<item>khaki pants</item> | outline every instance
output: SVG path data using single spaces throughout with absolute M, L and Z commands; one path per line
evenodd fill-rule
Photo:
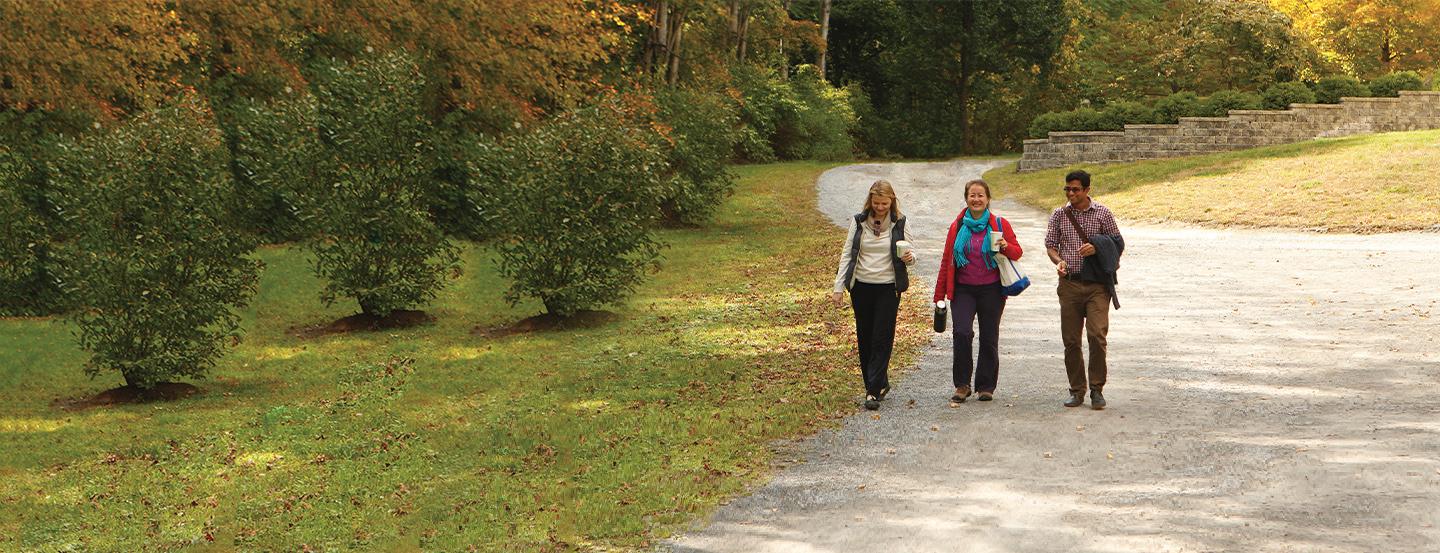
M 1061 311 L 1062 342 L 1065 350 L 1065 364 L 1071 393 L 1084 393 L 1088 387 L 1103 388 L 1107 374 L 1106 355 L 1110 296 L 1103 284 L 1072 280 L 1061 278 L 1057 290 Z M 1080 342 L 1082 325 L 1088 340 L 1090 357 L 1087 378 L 1085 361 Z

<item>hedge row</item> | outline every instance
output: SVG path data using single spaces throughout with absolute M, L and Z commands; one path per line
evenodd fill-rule
M 1341 97 L 1397 97 L 1400 90 L 1424 90 L 1424 84 L 1417 72 L 1403 71 L 1381 76 L 1366 84 L 1350 76 L 1329 76 L 1313 83 L 1291 82 L 1277 83 L 1258 93 L 1232 90 L 1218 91 L 1204 99 L 1191 92 L 1178 92 L 1149 103 L 1130 101 L 1111 102 L 1099 109 L 1084 107 L 1070 111 L 1045 113 L 1033 119 L 1026 134 L 1031 138 L 1044 138 L 1052 131 L 1120 131 L 1127 124 L 1175 124 L 1180 117 L 1224 117 L 1232 110 L 1282 110 L 1295 103 L 1339 103 Z
M 77 326 L 79 343 L 91 353 L 88 371 L 117 370 L 131 386 L 148 387 L 171 377 L 202 375 L 239 333 L 235 311 L 251 297 L 260 268 L 249 254 L 261 241 L 300 240 L 313 252 L 315 272 L 326 281 L 322 301 L 351 301 L 372 317 L 425 305 L 461 269 L 452 235 L 482 239 L 499 254 L 501 273 L 512 280 L 507 299 L 538 298 L 550 313 L 563 316 L 616 303 L 631 293 L 658 259 L 659 243 L 652 232 L 659 224 L 696 224 L 706 220 L 735 184 L 725 165 L 744 142 L 743 111 L 757 106 L 735 95 L 690 90 L 616 91 L 536 126 L 499 137 L 473 133 L 427 118 L 420 99 L 426 84 L 415 59 L 400 51 L 326 67 L 308 89 L 273 102 L 238 101 L 216 110 L 196 94 L 104 129 L 58 120 L 26 128 L 45 129 L 43 140 L 18 141 L 7 135 L 0 152 L 0 298 L 20 298 L 50 288 L 51 303 L 0 304 L 8 313 L 31 314 L 64 308 Z M 810 150 L 771 135 L 761 138 L 787 155 L 849 155 L 849 112 L 832 88 L 796 83 L 797 123 Z

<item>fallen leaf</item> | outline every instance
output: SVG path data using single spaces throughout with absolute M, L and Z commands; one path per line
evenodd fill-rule
M 1076 431 L 1078 432 L 1082 432 L 1086 429 L 1085 425 L 1077 425 L 1076 427 Z
M 933 424 L 930 428 L 931 431 L 937 431 L 939 430 L 938 426 L 934 425 Z
M 1053 456 L 1052 452 L 1047 451 L 1043 453 L 1043 457 L 1049 459 L 1047 458 L 1052 458 Z

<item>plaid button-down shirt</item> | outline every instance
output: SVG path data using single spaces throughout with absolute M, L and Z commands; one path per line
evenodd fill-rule
M 1083 243 L 1064 211 L 1072 208 L 1068 204 L 1054 210 L 1049 218 L 1045 240 L 1045 247 L 1056 249 L 1067 266 L 1067 272 L 1071 274 L 1079 274 L 1083 266 L 1083 258 L 1079 253 L 1079 249 Z M 1084 210 L 1074 210 L 1078 222 L 1088 235 L 1105 234 L 1119 236 L 1120 232 L 1111 211 L 1092 199 L 1089 207 Z

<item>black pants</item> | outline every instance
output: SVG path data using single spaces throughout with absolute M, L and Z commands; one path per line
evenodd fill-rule
M 973 365 L 974 369 L 974 390 L 978 392 L 994 392 L 998 378 L 998 332 L 1006 298 L 998 283 L 977 286 L 956 284 L 950 307 L 953 320 L 953 346 L 952 377 L 955 388 L 970 385 Z M 977 314 L 979 321 L 979 349 L 978 358 L 972 366 L 972 345 L 975 335 L 975 321 Z
M 861 372 L 867 395 L 878 395 L 880 390 L 888 387 L 888 366 L 892 352 L 900 296 L 894 284 L 871 284 L 856 282 L 849 291 L 855 319 Z

